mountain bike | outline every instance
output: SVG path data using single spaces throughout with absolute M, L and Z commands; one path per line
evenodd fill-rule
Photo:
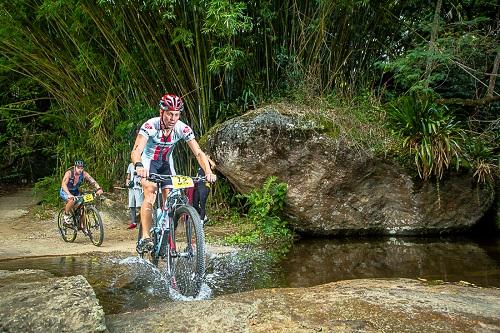
M 95 192 L 89 192 L 75 197 L 75 206 L 71 212 L 72 220 L 72 225 L 66 225 L 64 222 L 64 207 L 60 210 L 57 221 L 60 234 L 65 242 L 73 242 L 76 238 L 78 230 L 81 230 L 91 241 L 95 246 L 99 246 L 102 244 L 104 237 L 104 229 L 102 219 L 98 210 L 94 204 L 95 201 L 98 197 Z M 100 201 L 104 199 L 103 197 L 99 197 Z
M 157 184 L 156 198 L 152 215 L 151 238 L 155 246 L 149 253 L 151 263 L 157 267 L 165 270 L 171 287 L 183 296 L 194 297 L 199 294 L 204 277 L 206 260 L 205 255 L 205 237 L 200 217 L 195 208 L 190 205 L 185 190 L 194 186 L 194 181 L 206 181 L 202 178 L 176 175 L 161 175 L 151 173 L 146 179 Z M 169 191 L 163 205 L 162 192 L 160 188 L 162 182 L 166 182 Z M 139 240 L 142 234 L 142 224 L 139 228 Z M 145 253 L 139 253 L 140 257 L 144 259 Z

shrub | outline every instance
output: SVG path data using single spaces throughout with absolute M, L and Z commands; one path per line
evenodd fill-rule
M 255 244 L 262 243 L 271 243 L 276 242 L 281 243 L 285 243 L 293 238 L 293 234 L 287 226 L 286 221 L 281 218 L 281 214 L 284 207 L 287 189 L 286 183 L 278 183 L 277 178 L 273 176 L 268 178 L 260 189 L 255 189 L 249 193 L 244 195 L 239 195 L 240 198 L 244 198 L 246 201 L 245 207 L 248 209 L 247 218 L 251 223 L 253 228 L 245 230 L 244 232 L 226 238 L 225 241 L 232 244 L 239 243 Z
M 448 113 L 446 106 L 439 106 L 431 102 L 425 97 L 422 99 L 415 96 L 405 96 L 390 104 L 387 110 L 387 116 L 390 128 L 396 134 L 402 138 L 402 147 L 413 157 L 419 176 L 424 179 L 434 176 L 439 180 L 445 171 L 454 160 L 458 168 L 460 164 L 463 138 L 464 133 L 460 126 L 459 122 L 455 121 L 454 117 Z

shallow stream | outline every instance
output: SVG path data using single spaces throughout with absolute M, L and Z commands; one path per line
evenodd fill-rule
M 284 287 L 306 287 L 340 280 L 366 278 L 416 278 L 454 282 L 465 281 L 479 286 L 500 287 L 500 236 L 485 239 L 475 239 L 460 237 L 434 238 L 324 239 L 302 240 L 295 244 L 286 254 L 280 255 L 247 250 L 223 254 L 210 254 L 205 285 L 199 298 L 206 299 L 219 295 L 263 288 Z M 0 269 L 14 270 L 19 269 L 44 269 L 58 276 L 83 275 L 91 284 L 107 314 L 118 313 L 144 308 L 162 302 L 181 299 L 170 293 L 161 272 L 136 257 L 129 257 L 106 254 L 93 255 L 29 258 L 0 261 Z

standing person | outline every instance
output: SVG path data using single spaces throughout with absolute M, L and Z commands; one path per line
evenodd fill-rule
M 145 179 L 150 173 L 175 175 L 172 155 L 175 145 L 181 140 L 185 141 L 201 167 L 205 172 L 207 181 L 216 182 L 216 175 L 212 173 L 208 160 L 205 154 L 200 148 L 190 127 L 179 119 L 184 107 L 182 99 L 174 94 L 165 94 L 160 100 L 159 117 L 149 119 L 142 125 L 131 153 L 131 158 L 138 176 L 143 177 L 141 181 L 144 192 L 144 202 L 141 208 L 141 214 L 142 234 L 137 246 L 137 251 L 141 253 L 151 250 L 154 245 L 150 237 L 150 232 L 152 217 L 152 210 L 155 199 L 156 184 Z M 161 184 L 164 199 L 168 191 L 165 184 Z
M 206 214 L 206 204 L 210 190 L 210 184 L 205 181 L 196 182 L 195 187 L 193 194 L 193 206 L 199 214 L 203 225 L 206 225 L 208 222 L 208 218 Z M 215 162 L 207 156 L 210 165 L 210 169 L 213 171 L 215 167 Z M 205 176 L 205 171 L 201 168 L 198 169 L 197 177 L 201 177 Z
M 144 197 L 140 178 L 134 175 L 135 169 L 133 163 L 130 163 L 128 166 L 126 180 L 126 186 L 128 189 L 128 205 L 130 212 L 131 222 L 126 229 L 132 229 L 136 228 L 137 224 L 137 208 L 141 208 L 143 201 Z
M 67 170 L 64 175 L 62 180 L 60 192 L 60 196 L 66 203 L 64 211 L 64 215 L 63 220 L 66 225 L 72 225 L 72 221 L 71 212 L 75 204 L 75 196 L 80 195 L 79 188 L 83 183 L 85 181 L 86 181 L 95 187 L 97 196 L 103 194 L 102 188 L 100 186 L 90 175 L 88 172 L 84 171 L 84 162 L 81 160 L 77 160 L 74 162 L 74 166 Z M 80 225 L 81 230 L 83 225 Z

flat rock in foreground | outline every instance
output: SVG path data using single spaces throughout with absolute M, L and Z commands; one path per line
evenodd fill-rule
M 408 279 L 360 279 L 337 282 L 309 288 L 269 289 L 223 296 L 214 300 L 168 303 L 161 306 L 130 313 L 106 316 L 109 332 L 500 332 L 500 289 L 492 288 L 479 288 L 466 285 L 434 284 Z
M 24 270 L 13 272 L 0 270 L 0 332 L 102 332 L 106 331 L 104 312 L 97 299 L 93 289 L 84 277 L 80 275 L 71 277 L 57 278 L 44 271 Z

